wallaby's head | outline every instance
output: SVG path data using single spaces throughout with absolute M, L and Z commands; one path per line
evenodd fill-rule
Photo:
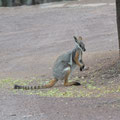
M 75 40 L 75 42 L 78 47 L 79 48 L 83 51 L 86 51 L 85 46 L 85 45 L 82 40 L 82 37 L 80 35 L 78 38 L 74 36 L 73 36 Z

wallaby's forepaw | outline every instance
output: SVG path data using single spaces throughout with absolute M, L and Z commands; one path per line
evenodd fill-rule
M 80 66 L 80 71 L 82 71 L 83 70 Z
M 82 85 L 78 82 L 75 82 L 74 85 L 77 86 Z
M 84 66 L 80 67 L 80 71 L 82 71 L 83 70 L 85 66 L 83 65 Z

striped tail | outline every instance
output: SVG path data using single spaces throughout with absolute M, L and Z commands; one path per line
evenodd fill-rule
M 48 84 L 41 86 L 26 86 L 14 85 L 14 89 L 20 89 L 29 90 L 32 89 L 30 90 L 35 89 L 40 89 L 49 88 L 53 86 L 54 86 L 57 81 L 57 79 L 53 79 L 55 80 L 51 80 Z
M 14 89 L 20 89 L 29 90 L 32 89 L 30 90 L 35 89 L 42 89 L 46 87 L 44 86 L 26 86 L 14 85 Z

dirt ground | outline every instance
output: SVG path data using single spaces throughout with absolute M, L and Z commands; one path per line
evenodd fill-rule
M 79 1 L 52 3 L 34 6 L 25 6 L 9 8 L 0 8 L 0 71 L 0 120 L 63 120 L 119 120 L 120 118 L 120 66 L 118 50 L 118 45 L 116 23 L 115 0 L 81 0 Z M 35 85 L 47 83 L 52 77 L 52 67 L 55 60 L 60 54 L 70 50 L 74 47 L 73 35 L 81 35 L 86 45 L 86 51 L 83 58 L 86 66 L 86 69 L 80 72 L 78 68 L 73 72 L 68 81 L 77 81 L 81 83 L 81 86 L 63 87 L 63 81 L 58 82 L 53 88 L 38 90 L 14 90 L 13 88 L 14 84 L 27 85 Z

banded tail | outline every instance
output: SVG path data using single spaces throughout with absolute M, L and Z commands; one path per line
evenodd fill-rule
M 20 89 L 29 90 L 32 89 L 30 90 L 35 89 L 42 89 L 46 87 L 44 86 L 26 86 L 14 85 L 14 89 Z
M 42 86 L 26 86 L 14 85 L 14 89 L 20 89 L 29 90 L 32 89 L 30 90 L 35 89 L 40 89 L 49 88 L 53 86 L 54 86 L 57 81 L 56 79 L 52 80 L 47 84 Z

